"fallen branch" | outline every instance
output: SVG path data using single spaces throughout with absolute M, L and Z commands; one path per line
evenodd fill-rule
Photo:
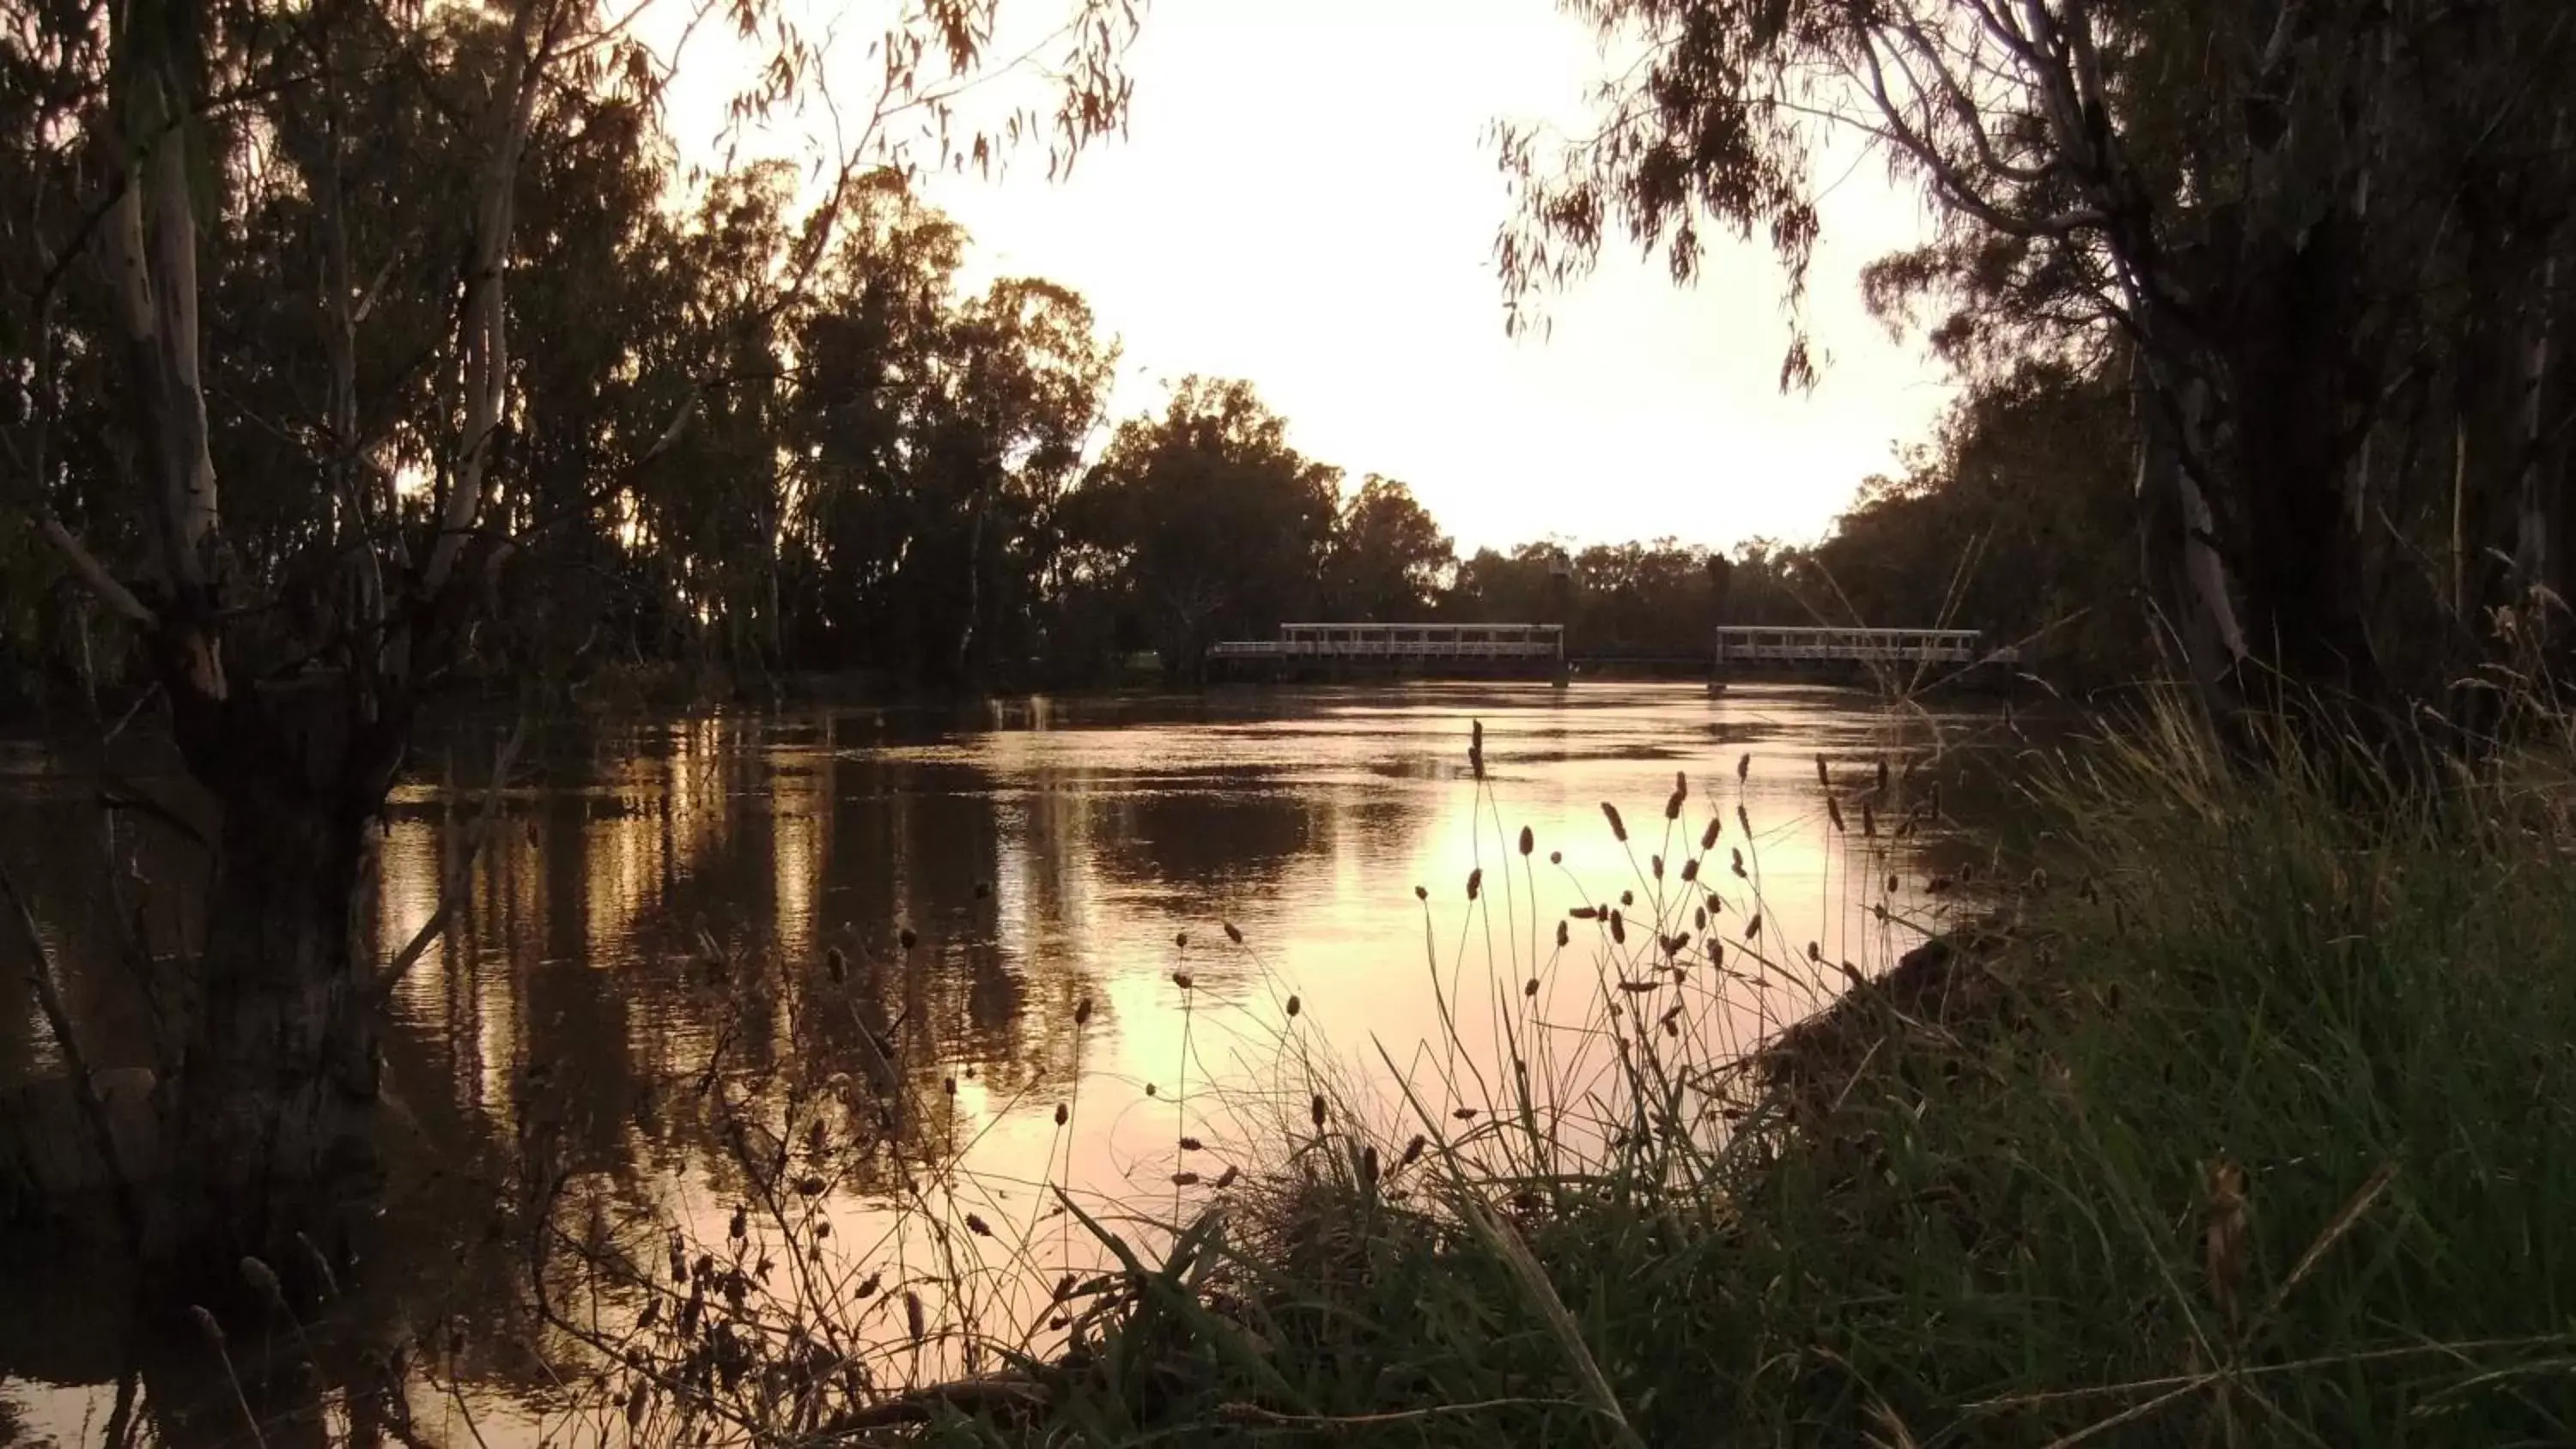
M 49 514 L 43 514 L 38 521 L 39 532 L 63 558 L 66 564 L 91 592 L 114 613 L 148 630 L 158 626 L 158 617 L 136 595 L 113 575 L 60 521 Z
M 929 1422 L 943 1410 L 971 1417 L 996 1412 L 1034 1413 L 1048 1408 L 1053 1399 L 1043 1384 L 1022 1377 L 986 1377 L 928 1385 L 839 1416 L 817 1442 L 831 1443 L 874 1430 Z
M 1218 1420 L 1236 1424 L 1331 1430 L 1413 1424 L 1445 1416 L 1472 1415 L 1505 1408 L 1573 1409 L 1589 1413 L 1598 1411 L 1589 1403 L 1563 1398 L 1511 1397 L 1372 1413 L 1340 1415 L 1299 1414 L 1276 1411 L 1248 1402 L 1231 1402 L 1218 1406 Z

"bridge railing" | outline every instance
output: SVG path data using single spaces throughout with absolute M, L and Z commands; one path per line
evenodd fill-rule
M 1218 642 L 1209 648 L 1212 659 L 1551 659 L 1563 655 L 1562 626 L 1507 624 L 1283 624 L 1279 639 Z
M 1904 664 L 2015 664 L 2020 652 L 2009 646 L 1986 648 L 1980 631 L 1957 629 L 1922 629 L 1726 626 L 1716 630 L 1716 659 L 1721 665 L 1731 661 L 1800 663 L 1841 662 Z
M 1210 658 L 1357 658 L 1380 657 L 1413 658 L 1553 658 L 1561 652 L 1555 645 L 1524 641 L 1378 641 L 1322 642 L 1266 641 L 1222 641 L 1209 647 Z

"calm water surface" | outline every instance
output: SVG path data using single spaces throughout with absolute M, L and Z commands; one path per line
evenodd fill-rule
M 1892 711 L 1863 696 L 1816 689 L 1583 684 L 1571 689 L 1444 685 L 1000 702 L 963 711 L 862 710 L 560 726 L 539 738 L 472 871 L 472 897 L 401 985 L 389 1068 L 405 1150 L 362 1296 L 329 1332 L 435 1340 L 439 1323 L 472 1324 L 412 1405 L 432 1437 L 521 1436 L 547 1386 L 521 1262 L 503 1242 L 492 1194 L 535 1152 L 566 1174 L 581 1211 L 623 1223 L 669 1218 L 716 1237 L 743 1185 L 736 1144 L 680 1103 L 698 1092 L 845 1091 L 883 1061 L 903 1077 L 898 1150 L 835 1183 L 826 1204 L 856 1255 L 931 1253 L 888 1207 L 927 1199 L 998 1226 L 992 1259 L 1082 1255 L 1048 1207 L 1050 1184 L 1099 1204 L 1173 1203 L 1172 1174 L 1246 1160 L 1265 1085 L 1304 1109 L 1308 1073 L 1338 1073 L 1398 1114 L 1398 1078 L 1435 1111 L 1474 1097 L 1502 1016 L 1580 1023 L 1603 1005 L 1588 934 L 1559 958 L 1553 933 L 1568 907 L 1654 891 L 1653 856 L 1679 864 L 1714 813 L 1723 834 L 1710 868 L 1737 917 L 1759 910 L 1779 953 L 1877 970 L 1920 937 L 1877 916 L 1928 911 L 1927 883 L 1981 855 L 1979 827 L 2002 817 L 1995 765 L 2024 746 L 2010 720 L 1972 705 Z M 42 924 L 110 1058 L 141 1060 L 133 1008 L 104 950 L 90 766 L 35 745 L 0 752 L 0 855 L 40 896 Z M 128 1331 L 114 1305 L 57 1283 L 0 1289 L 0 1439 L 94 1441 L 111 1414 Z M 394 801 L 383 842 L 376 939 L 390 955 L 429 917 L 478 799 L 492 740 L 464 729 L 428 746 Z M 1719 1000 L 1703 1029 L 1746 1044 L 1824 990 L 1784 978 Z M 130 855 L 165 938 L 185 929 L 192 867 L 179 846 L 145 834 Z M 1943 781 L 1945 825 L 1864 840 L 1858 813 L 1884 759 L 1910 802 Z M 16 972 L 0 983 L 0 1082 L 51 1070 L 44 1030 Z M 1469 778 L 1469 721 L 1485 726 L 1486 789 Z M 1670 837 L 1662 813 L 1679 771 L 1692 791 Z M 1827 818 L 1818 755 L 1849 818 L 1839 833 Z M 994 1268 L 985 1311 L 1019 1299 Z M 1614 840 L 1602 803 L 1622 810 L 1632 839 Z M 1743 850 L 1747 880 L 1718 864 Z

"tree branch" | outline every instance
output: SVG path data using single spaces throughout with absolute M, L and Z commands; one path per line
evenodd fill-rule
M 158 618 L 132 591 L 114 577 L 81 542 L 49 512 L 39 516 L 39 530 L 53 547 L 62 554 L 75 575 L 116 614 L 147 629 L 158 627 Z
M 2010 212 L 1978 190 L 1927 136 L 1918 134 L 1891 93 L 1876 37 L 1862 36 L 1862 52 L 1868 68 L 1868 92 L 1887 123 L 1877 133 L 1899 147 L 1923 166 L 1940 192 L 1988 226 L 2007 235 L 2026 238 L 2063 237 L 2077 231 L 2105 226 L 2109 218 L 2097 208 L 2084 208 L 2049 216 L 2024 216 Z

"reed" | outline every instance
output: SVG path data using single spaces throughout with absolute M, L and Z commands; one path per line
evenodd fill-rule
M 1819 944 L 1779 947 L 1763 924 L 1751 819 L 1704 832 L 1671 800 L 1673 834 L 1626 891 L 1525 942 L 1532 979 L 1589 965 L 1602 989 L 1580 1033 L 1504 1010 L 1506 1074 L 1407 1097 L 1403 1137 L 1373 1140 L 1358 1107 L 1315 1099 L 1313 1134 L 1187 1230 L 1188 1267 L 1137 1267 L 1200 1286 L 1186 1301 L 1132 1291 L 1086 1329 L 1084 1361 L 1132 1368 L 1051 1380 L 1054 1407 L 1007 1438 L 1139 1443 L 1226 1424 L 1330 1443 L 2501 1444 L 2576 1440 L 2576 1256 L 2559 1250 L 2576 1192 L 2576 779 L 2562 745 L 2403 774 L 2337 745 L 2274 741 L 2257 771 L 2172 717 L 2148 715 L 2033 773 L 2023 784 L 2047 824 L 2042 859 L 1986 894 L 1988 928 L 1859 989 Z M 1786 996 L 1776 1028 L 1848 991 L 1808 1025 L 1728 1041 L 1692 994 L 1761 980 Z M 1818 762 L 1826 829 L 1848 830 L 1854 788 L 1868 794 L 1863 830 L 1924 815 Z M 1741 840 L 1749 910 L 1694 890 L 1701 861 L 1734 865 Z M 964 1416 L 947 1425 L 963 1442 L 995 1428 Z
M 606 1368 L 565 1380 L 633 1443 L 1156 1443 L 1238 1434 L 1332 1444 L 2488 1444 L 2576 1442 L 2576 1256 L 2560 1249 L 2576 1198 L 2576 754 L 2564 735 L 2478 761 L 2288 736 L 2224 751 L 2175 711 L 2153 710 L 2027 772 L 2035 858 L 1906 890 L 1907 844 L 1940 823 L 1938 791 L 1883 761 L 1817 758 L 1812 812 L 1776 826 L 1756 815 L 1749 756 L 1716 788 L 1678 776 L 1661 812 L 1602 808 L 1627 878 L 1582 882 L 1509 816 L 1471 736 L 1479 847 L 1462 896 L 1416 891 L 1445 1040 L 1365 1081 L 1333 1063 L 1298 996 L 1231 924 L 1219 942 L 1174 941 L 1181 1058 L 1142 1095 L 1172 1119 L 1170 1195 L 1122 1207 L 1077 1200 L 1060 1175 L 1020 1209 L 975 1185 L 953 1132 L 900 1129 L 950 1088 L 896 1069 L 852 1112 L 853 1083 L 752 1082 L 711 1065 L 703 1098 L 740 1146 L 720 1241 L 574 1227 L 564 1196 L 539 1193 L 553 1321 Z M 1798 931 L 1763 887 L 1763 850 L 1793 829 L 1829 833 L 1844 849 L 1819 905 L 1870 929 Z M 1245 1082 L 1197 1058 L 1225 1011 L 1266 1021 L 1270 1055 Z M 853 1186 L 899 1204 L 876 1241 L 831 1235 L 822 1203 Z M 798 1021 L 825 1021 L 867 964 L 843 957 L 790 994 Z M 1929 949 L 1920 900 L 1975 902 Z M 1267 1002 L 1220 1003 L 1217 952 L 1229 980 L 1271 981 Z M 1540 870 L 1583 904 L 1542 920 Z

